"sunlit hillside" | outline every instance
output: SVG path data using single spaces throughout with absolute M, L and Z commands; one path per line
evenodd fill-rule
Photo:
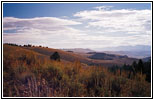
M 29 46 L 31 47 L 25 46 L 20 46 L 20 48 L 31 51 L 41 54 L 48 57 L 49 58 L 53 53 L 57 51 L 60 55 L 62 60 L 66 62 L 80 61 L 82 63 L 89 65 L 98 65 L 110 67 L 114 65 L 118 65 L 121 66 L 125 64 L 132 64 L 134 60 L 135 61 L 138 61 L 138 59 L 126 57 L 120 58 L 122 56 L 114 55 L 115 56 L 114 59 L 95 59 L 95 58 L 93 59 L 88 56 L 83 56 L 85 55 L 89 55 L 89 53 L 81 53 L 67 52 L 62 50 L 50 48 L 38 46 Z M 90 55 L 92 56 L 91 53 Z
M 90 65 L 89 62 L 93 61 L 92 59 L 81 56 L 73 53 L 67 52 L 61 50 L 53 49 L 42 47 L 32 47 L 34 46 L 27 47 L 4 44 L 3 47 L 3 96 L 6 97 L 151 97 L 151 61 L 143 62 L 142 60 L 136 61 L 130 64 L 124 64 L 121 66 L 115 65 L 111 67 L 104 66 L 98 65 Z M 60 61 L 58 61 L 51 59 L 51 55 L 55 52 L 59 52 L 58 53 L 60 57 Z M 102 62 L 99 59 L 98 62 Z

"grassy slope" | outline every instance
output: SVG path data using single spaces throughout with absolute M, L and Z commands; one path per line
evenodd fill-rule
M 34 51 L 47 56 L 51 56 L 53 53 L 57 51 L 60 55 L 62 57 L 60 58 L 67 61 L 71 61 L 72 62 L 77 60 L 82 62 L 85 63 L 89 62 L 89 59 L 81 56 L 79 55 L 78 55 L 71 53 L 56 49 L 49 48 L 37 47 L 21 47 L 23 48 Z
M 34 49 L 38 50 L 38 48 L 38 47 L 32 48 L 26 48 L 14 46 L 4 45 L 3 52 L 3 75 L 4 81 L 3 79 L 4 84 L 3 89 L 3 95 L 7 97 L 8 95 L 9 97 L 16 96 L 31 96 L 29 97 L 34 96 L 34 97 L 41 96 L 57 96 L 55 97 L 61 96 L 59 97 L 66 96 L 89 96 L 87 97 L 94 96 L 149 96 L 150 94 L 150 83 L 147 83 L 141 75 L 137 76 L 138 74 L 132 78 L 128 78 L 129 74 L 128 72 L 117 70 L 118 71 L 114 74 L 107 70 L 107 68 L 103 67 L 91 67 L 83 68 L 80 64 L 79 62 L 71 63 L 66 65 L 61 62 L 52 62 L 47 54 L 47 50 L 49 54 L 51 51 L 51 49 L 53 53 L 55 49 L 41 48 L 39 48 L 40 52 L 40 53 L 34 51 L 28 49 Z M 74 57 L 80 58 L 80 56 L 74 54 L 70 54 L 66 52 L 62 51 L 58 51 L 61 55 L 62 57 L 64 54 L 64 57 L 68 55 L 74 59 L 76 58 Z M 44 87 L 42 89 L 38 88 L 40 87 Z M 42 53 L 43 52 L 42 49 L 46 55 Z M 28 62 L 31 61 L 30 63 Z
M 3 56 L 6 57 L 11 57 L 15 58 L 13 59 L 18 58 L 25 55 L 30 57 L 31 56 L 36 56 L 40 59 L 42 60 L 45 59 L 50 59 L 45 55 L 41 54 L 30 50 L 24 49 L 20 47 L 7 45 L 3 45 Z
M 28 54 L 29 56 L 32 54 L 30 53 L 35 54 L 41 58 L 42 58 L 43 61 L 44 58 L 49 59 L 50 55 L 52 55 L 56 50 L 59 53 L 63 62 L 70 62 L 79 61 L 84 64 L 93 65 L 111 66 L 116 65 L 131 64 L 132 64 L 132 62 L 136 60 L 137 62 L 137 59 L 131 58 L 113 59 L 115 60 L 99 60 L 91 59 L 87 57 L 80 54 L 68 52 L 61 50 L 49 48 L 37 47 L 20 47 L 14 46 L 4 45 L 4 53 L 5 55 L 10 54 L 8 55 L 16 54 L 14 55 L 19 56 L 23 54 Z
M 90 65 L 96 65 L 94 64 L 98 65 L 109 66 L 116 65 L 131 64 L 132 64 L 133 61 L 137 61 L 137 59 L 131 58 L 116 59 L 112 60 L 99 60 L 91 59 L 86 56 L 83 56 L 83 54 L 80 54 L 68 52 L 61 50 L 49 48 L 35 47 L 23 47 L 23 48 L 31 50 L 45 55 L 48 56 L 52 55 L 56 50 L 60 55 L 63 60 L 70 61 L 70 62 L 75 61 L 81 61 L 79 62 L 84 63 Z

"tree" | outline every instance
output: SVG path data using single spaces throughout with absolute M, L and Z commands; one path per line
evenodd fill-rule
M 29 47 L 32 47 L 32 45 L 30 44 L 26 45 Z
M 60 61 L 60 56 L 58 52 L 56 52 L 54 53 L 50 56 L 51 61 L 52 60 Z
M 140 59 L 138 63 L 138 71 L 141 72 L 143 71 L 143 63 L 141 59 Z
M 136 61 L 134 61 L 132 65 L 132 70 L 134 74 L 136 73 L 137 65 Z

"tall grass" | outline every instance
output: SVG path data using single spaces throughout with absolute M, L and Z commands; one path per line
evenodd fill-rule
M 146 75 L 141 73 L 132 74 L 129 70 L 125 70 L 117 69 L 113 71 L 111 69 L 101 66 L 88 66 L 88 67 L 78 61 L 67 63 L 60 62 L 49 60 L 51 59 L 43 58 L 42 60 L 42 56 L 39 55 L 32 52 L 30 52 L 24 51 L 24 53 L 20 53 L 17 55 L 13 53 L 12 54 L 10 50 L 10 53 L 5 53 L 4 51 L 3 64 L 4 64 L 3 69 L 4 67 L 3 74 L 3 96 L 6 97 L 147 97 L 151 96 L 151 83 L 146 81 Z

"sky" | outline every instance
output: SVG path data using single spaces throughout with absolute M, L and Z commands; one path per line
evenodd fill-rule
M 38 45 L 47 46 L 53 48 L 88 48 L 92 49 L 109 47 L 124 46 L 147 45 L 151 45 L 151 16 L 152 18 L 151 3 L 3 3 L 3 43 L 16 43 L 21 45 L 26 44 Z

